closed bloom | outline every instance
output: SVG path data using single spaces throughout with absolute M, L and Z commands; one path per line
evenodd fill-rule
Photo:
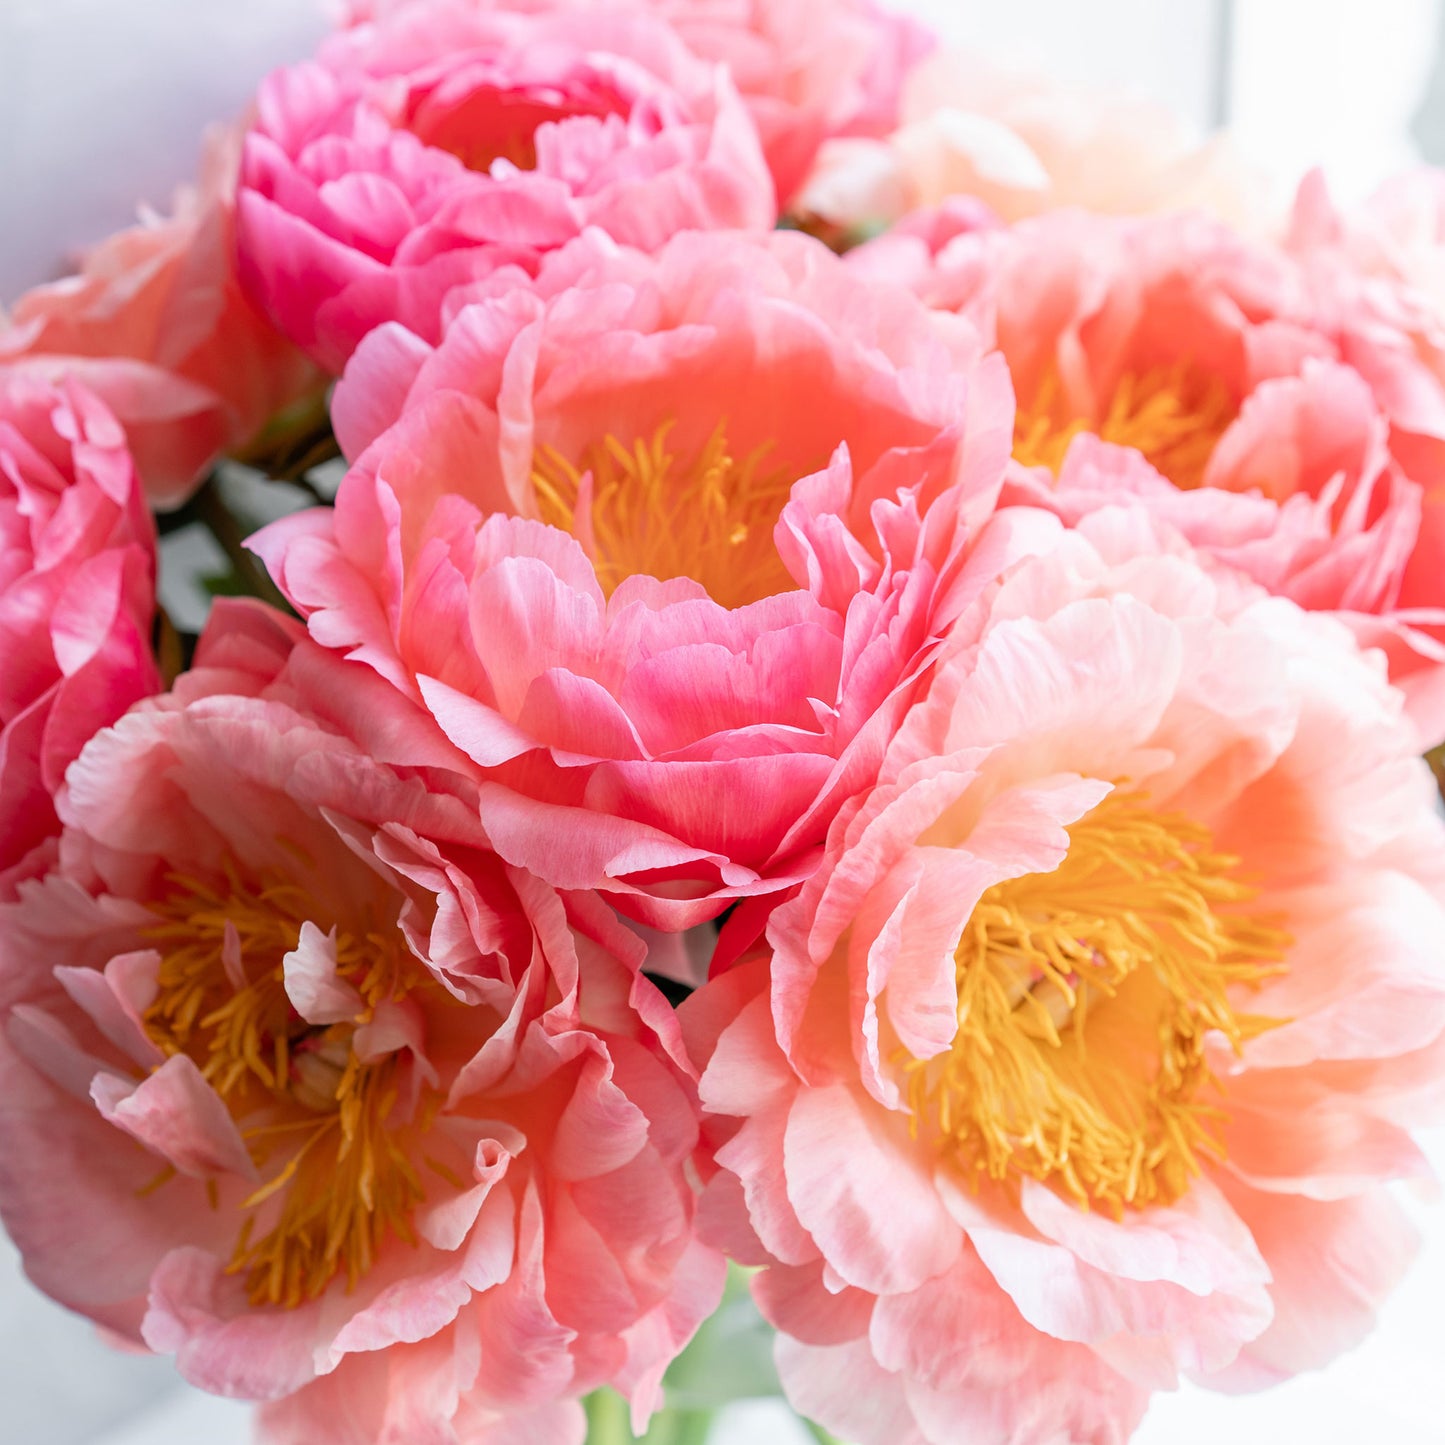
M 900 729 L 877 784 L 836 818 L 823 867 L 770 921 L 767 954 L 716 979 L 684 1007 L 690 1044 L 709 1061 L 700 1086 L 719 1165 L 700 1206 L 718 1241 L 765 1269 L 755 1293 L 784 1336 L 778 1357 L 792 1401 L 841 1436 L 871 1445 L 1123 1440 L 1153 1392 L 1187 1375 L 1227 1389 L 1252 1389 L 1323 1364 L 1361 1338 L 1414 1243 L 1383 1181 L 1429 1172 L 1404 1126 L 1438 1093 L 1445 1066 L 1445 836 L 1430 777 L 1382 665 L 1339 624 L 1236 580 L 1225 586 L 1136 508 L 1104 510 L 1013 571 L 959 623 L 930 690 Z
M 219 130 L 209 138 L 199 185 L 179 192 L 171 216 L 146 215 L 138 225 L 115 235 L 88 253 L 77 275 L 30 290 L 15 303 L 8 326 L 0 326 L 0 362 L 17 362 L 44 378 L 75 377 L 100 396 L 121 421 L 152 504 L 168 508 L 185 501 L 218 455 L 249 442 L 272 416 L 319 388 L 320 379 L 306 360 L 245 297 L 236 272 L 234 211 L 240 132 Z
M 543 256 L 594 225 L 629 244 L 651 250 L 682 229 L 769 228 L 776 217 L 774 194 L 752 124 L 724 70 L 697 59 L 663 20 L 622 7 L 592 6 L 523 10 L 435 0 L 331 36 L 315 61 L 277 72 L 262 85 L 258 120 L 246 143 L 240 208 L 242 265 L 249 289 L 277 323 L 328 370 L 338 374 L 364 334 L 392 319 L 434 342 L 446 292 L 506 264 L 536 270 Z
M 6 893 L 32 853 L 59 830 L 52 800 L 67 768 L 90 737 L 160 685 L 150 645 L 155 563 L 154 531 L 121 427 L 98 399 L 74 383 L 53 385 L 15 367 L 0 367 L 0 897 Z
M 502 855 L 565 888 L 602 887 L 642 922 L 678 929 L 714 916 L 733 901 L 786 889 L 812 867 L 833 809 L 870 778 L 947 622 L 1010 547 L 1007 520 L 982 539 L 1007 459 L 1009 406 L 1001 364 L 977 362 L 972 328 L 918 306 L 904 291 L 858 283 L 824 247 L 804 237 L 681 236 L 656 257 L 622 251 L 594 234 L 557 256 L 531 291 L 499 278 L 494 297 L 464 307 L 435 349 L 397 326 L 373 334 L 338 387 L 334 411 L 344 449 L 357 460 L 331 512 L 304 514 L 268 528 L 254 544 L 319 641 L 365 661 L 427 709 L 479 770 L 489 837 Z
M 698 57 L 727 66 L 756 124 L 781 203 L 787 203 L 802 184 L 823 142 L 834 136 L 885 136 L 898 124 L 902 92 L 909 73 L 935 45 L 927 28 L 873 0 L 464 0 L 473 10 L 542 12 L 623 9 L 664 19 Z M 343 11 L 355 25 L 410 9 L 423 0 L 345 0 Z
M 669 1007 L 637 973 L 637 940 L 596 899 L 563 897 L 494 856 L 439 738 L 423 770 L 388 766 L 389 744 L 418 721 L 382 682 L 306 643 L 302 629 L 252 603 L 221 605 L 191 673 L 96 737 L 71 769 L 58 807 L 65 826 L 53 867 L 0 910 L 0 1212 L 38 1286 L 123 1337 L 173 1355 L 189 1381 L 220 1394 L 269 1401 L 262 1438 L 316 1442 L 582 1441 L 581 1411 L 567 1397 L 612 1380 L 647 1413 L 664 1366 L 718 1298 L 722 1262 L 694 1242 L 684 1164 L 697 1134 Z
M 1421 292 L 1370 280 L 1335 256 L 1246 242 L 1216 222 L 1194 215 L 1124 221 L 1069 213 L 947 239 L 934 258 L 919 234 L 857 252 L 860 270 L 905 266 L 915 285 L 939 305 L 968 313 L 1007 356 L 1018 399 L 1012 497 L 1056 508 L 1069 519 L 1121 497 L 1143 501 L 1210 556 L 1309 608 L 1334 611 L 1390 658 L 1391 676 L 1407 693 L 1423 746 L 1445 739 L 1445 543 L 1435 482 L 1445 441 L 1445 371 L 1432 338 L 1437 326 Z M 1131 448 L 1148 463 L 1110 453 L 1098 443 Z

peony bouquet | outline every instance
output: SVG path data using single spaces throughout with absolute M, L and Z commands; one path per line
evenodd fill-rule
M 864 1445 L 1107 1445 L 1184 1377 L 1234 1392 L 1322 1366 L 1361 1339 L 1415 1247 L 1390 1185 L 1429 1174 L 1410 1130 L 1445 1105 L 1445 829 L 1427 756 L 1445 732 L 1445 181 L 1413 175 L 1346 212 L 1312 176 L 1280 215 L 1220 143 L 1197 148 L 1150 117 L 998 78 L 868 0 L 355 0 L 313 60 L 274 73 L 174 208 L 102 243 L 73 277 L 20 297 L 0 335 L 0 1213 L 34 1283 L 125 1346 L 165 1353 L 201 1389 L 254 1401 L 264 1445 L 562 1445 L 705 1440 L 714 1407 L 768 1373 L 819 1436 Z M 203 629 L 157 609 L 157 532 L 204 525 L 227 562 Z

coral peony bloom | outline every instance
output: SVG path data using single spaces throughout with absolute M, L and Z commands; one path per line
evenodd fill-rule
M 338 373 L 364 334 L 392 319 L 434 342 L 446 292 L 510 263 L 535 270 L 543 256 L 595 224 L 625 243 L 651 250 L 682 229 L 769 228 L 776 217 L 773 191 L 752 125 L 726 74 L 694 57 L 665 23 L 648 15 L 607 8 L 552 8 L 532 14 L 450 0 L 435 0 L 331 37 L 315 62 L 280 71 L 262 86 L 258 122 L 247 141 L 240 206 L 242 263 L 249 289 L 284 329 L 329 370 Z
M 0 328 L 0 362 L 19 361 L 44 377 L 74 376 L 101 397 L 122 422 L 151 502 L 165 508 L 183 503 L 218 454 L 250 441 L 272 416 L 319 387 L 320 379 L 303 356 L 281 337 L 244 296 L 235 269 L 235 196 L 240 133 L 218 130 L 208 142 L 200 186 L 179 192 L 172 217 L 146 216 L 140 225 L 115 235 L 89 253 L 78 275 L 30 291 L 15 303 L 9 328 Z
M 699 1088 L 719 1146 L 700 1216 L 740 1259 L 769 1266 L 755 1286 L 762 1309 L 785 1335 L 778 1358 L 793 1403 L 859 1445 L 1122 1440 L 1149 1397 L 1186 1374 L 1229 1389 L 1254 1388 L 1324 1363 L 1360 1338 L 1412 1252 L 1412 1233 L 1382 1181 L 1429 1171 L 1404 1127 L 1445 1078 L 1445 828 L 1397 691 L 1344 627 L 1232 577 L 1222 584 L 1136 507 L 1101 511 L 1016 568 L 958 624 L 929 690 L 899 730 L 878 782 L 835 819 L 824 864 L 769 923 L 770 954 L 715 979 L 682 1009 L 688 1042 L 708 1063 Z
M 1124 494 L 1147 501 L 1198 547 L 1306 607 L 1339 612 L 1369 644 L 1385 647 L 1425 745 L 1445 740 L 1445 540 L 1435 479 L 1445 456 L 1445 355 L 1420 343 L 1428 318 L 1424 298 L 1401 285 L 1385 291 L 1334 258 L 1249 243 L 1200 215 L 1120 221 L 1065 212 L 1001 230 L 967 232 L 949 239 L 931 259 L 922 231 L 855 252 L 861 271 L 900 270 L 936 304 L 965 313 L 996 339 L 1008 361 L 1018 397 L 1015 456 L 1022 465 L 1009 496 L 1053 507 L 1072 517 Z M 1158 476 L 1102 451 L 1097 440 L 1137 450 Z
M 981 542 L 1007 459 L 1009 412 L 1006 378 L 996 359 L 976 369 L 972 328 L 922 308 L 904 291 L 858 283 L 824 247 L 806 237 L 681 236 L 656 257 L 623 251 L 594 233 L 552 260 L 534 292 L 499 281 L 495 297 L 463 308 L 435 350 L 396 326 L 373 333 L 336 391 L 334 414 L 343 447 L 358 460 L 330 512 L 302 514 L 269 527 L 254 544 L 319 641 L 365 661 L 425 706 L 485 775 L 484 819 L 497 851 L 564 888 L 602 887 L 642 922 L 678 929 L 714 916 L 733 900 L 787 888 L 811 868 L 833 809 L 868 780 L 942 629 L 1007 549 L 1007 520 Z
M 726 66 L 748 106 L 760 136 L 780 199 L 786 204 L 802 184 L 824 141 L 834 136 L 886 136 L 897 124 L 906 77 L 936 43 L 931 32 L 911 18 L 893 13 L 875 0 L 465 0 L 473 9 L 540 12 L 620 9 L 664 18 L 697 56 Z M 342 9 L 352 24 L 361 24 L 411 9 L 424 0 L 347 0 Z
M 396 770 L 384 761 L 424 720 L 373 675 L 313 646 L 299 626 L 251 602 L 220 605 L 191 673 L 93 739 L 71 769 L 57 807 L 65 825 L 54 866 L 0 910 L 0 1211 L 34 1281 L 59 1301 L 177 1361 L 187 1379 L 218 1394 L 273 1401 L 275 1439 L 342 1445 L 384 1439 L 437 1442 L 516 1440 L 516 1416 L 543 1442 L 581 1442 L 581 1411 L 558 1401 L 611 1380 L 646 1414 L 664 1366 L 718 1299 L 723 1263 L 692 1238 L 692 1194 L 681 1172 L 697 1135 L 670 1007 L 636 971 L 638 943 L 594 897 L 564 898 L 491 853 L 445 742 L 434 735 L 423 769 Z
M 74 383 L 53 385 L 15 368 L 0 367 L 0 897 L 6 894 L 28 854 L 58 831 L 52 799 L 69 765 L 92 735 L 160 686 L 150 645 L 155 563 L 154 531 L 120 426 L 96 398 Z
M 1254 230 L 1267 212 L 1263 181 L 1245 167 L 1224 135 L 1199 143 L 1168 109 L 998 70 L 966 52 L 941 52 L 920 64 L 902 86 L 901 123 L 886 139 L 840 138 L 826 143 L 794 207 L 844 228 L 876 229 L 895 222 L 913 210 L 940 206 L 957 197 L 976 198 L 1008 222 L 1068 206 L 1121 215 L 1200 207 Z

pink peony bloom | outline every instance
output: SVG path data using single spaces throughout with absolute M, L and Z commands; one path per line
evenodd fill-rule
M 805 237 L 682 236 L 655 257 L 620 250 L 595 233 L 553 259 L 534 292 L 498 280 L 495 297 L 463 308 L 435 350 L 399 327 L 381 328 L 361 348 L 337 391 L 333 416 L 353 467 L 331 512 L 306 513 L 269 527 L 254 544 L 318 641 L 365 661 L 425 707 L 481 771 L 487 832 L 501 855 L 564 888 L 601 887 L 640 921 L 672 930 L 713 917 L 735 899 L 775 894 L 812 868 L 833 809 L 869 779 L 944 627 L 1008 551 L 1008 522 L 985 534 L 1010 443 L 1006 380 L 996 360 L 976 367 L 972 329 L 923 309 L 901 290 L 859 284 L 825 248 Z
M 0 367 L 0 898 L 8 892 L 28 855 L 58 830 L 52 799 L 68 767 L 91 736 L 161 685 L 149 645 L 154 606 L 155 535 L 121 429 L 98 400 L 73 382 L 54 386 L 16 368 Z
M 884 139 L 846 137 L 827 141 L 794 205 L 797 210 L 843 227 L 873 229 L 892 224 L 916 209 L 937 207 L 956 197 L 974 197 L 1008 222 L 1068 206 L 1121 215 L 1201 207 L 1249 229 L 1262 229 L 1268 211 L 1263 180 L 1245 167 L 1224 135 L 1199 142 L 1168 109 L 1000 70 L 965 52 L 947 51 L 928 58 L 909 75 L 902 89 L 899 126 Z
M 491 853 L 449 746 L 385 683 L 307 642 L 302 628 L 254 603 L 221 604 L 191 673 L 93 739 L 71 769 L 57 806 L 65 826 L 53 867 L 0 909 L 0 1213 L 38 1286 L 125 1338 L 174 1355 L 185 1378 L 215 1393 L 269 1401 L 272 1440 L 581 1443 L 581 1411 L 565 1398 L 611 1380 L 647 1414 L 664 1367 L 719 1297 L 723 1263 L 692 1237 L 692 1194 L 682 1172 L 697 1133 L 672 1010 L 638 972 L 638 942 L 594 896 L 563 897 Z M 409 735 L 425 767 L 398 769 L 386 761 Z
M 184 501 L 218 455 L 250 440 L 272 416 L 319 387 L 317 374 L 245 298 L 236 275 L 234 203 L 239 156 L 239 132 L 217 132 L 208 144 L 200 187 L 179 192 L 172 217 L 146 216 L 140 225 L 113 236 L 89 253 L 78 275 L 30 291 L 15 304 L 9 328 L 0 327 L 0 363 L 17 361 L 48 378 L 73 376 L 99 395 L 122 422 L 152 504 L 168 508 Z
M 1425 298 L 1402 285 L 1373 284 L 1336 257 L 1249 243 L 1200 215 L 1126 221 L 1061 212 L 1004 230 L 969 231 L 947 239 L 934 257 L 922 232 L 883 240 L 854 254 L 862 273 L 899 272 L 935 304 L 965 313 L 1001 346 L 1018 395 L 1015 454 L 1020 464 L 1008 496 L 1055 508 L 1071 519 L 1122 494 L 1144 499 L 1198 547 L 1306 607 L 1334 611 L 1390 655 L 1392 679 L 1406 689 L 1423 745 L 1445 740 L 1445 539 L 1436 480 L 1445 455 L 1445 351 L 1436 352 Z M 1150 467 L 1107 455 L 1099 440 L 1141 452 Z
M 786 204 L 806 178 L 822 143 L 834 136 L 885 136 L 897 125 L 906 77 L 935 44 L 933 33 L 909 17 L 893 13 L 877 0 L 465 0 L 475 10 L 540 12 L 623 9 L 664 18 L 698 57 L 725 65 L 748 106 L 761 138 L 779 197 Z M 351 24 L 366 23 L 413 8 L 424 0 L 346 0 L 342 7 Z
M 1252 1389 L 1324 1363 L 1359 1340 L 1412 1254 L 1413 1235 L 1383 1181 L 1429 1173 L 1406 1129 L 1445 1081 L 1445 823 L 1396 690 L 1343 626 L 1231 577 L 1222 583 L 1137 507 L 1100 511 L 1011 572 L 959 621 L 929 691 L 898 732 L 876 787 L 852 800 L 834 822 L 823 867 L 770 920 L 768 954 L 715 979 L 682 1008 L 719 1165 L 699 1205 L 709 1236 L 746 1262 L 766 1265 L 754 1292 L 784 1336 L 778 1360 L 793 1403 L 858 1445 L 1122 1441 L 1149 1399 L 1185 1374 L 1226 1389 Z
M 248 287 L 278 323 L 324 366 L 337 373 L 367 332 L 391 319 L 435 342 L 445 293 L 507 264 L 536 269 L 542 257 L 595 224 L 627 244 L 653 250 L 679 230 L 735 227 L 766 230 L 775 221 L 775 198 L 752 125 L 725 73 L 695 58 L 666 24 L 652 16 L 606 7 L 550 7 L 532 14 L 453 0 L 434 0 L 330 38 L 317 61 L 278 72 L 262 86 L 258 122 L 246 144 L 241 211 L 242 262 Z

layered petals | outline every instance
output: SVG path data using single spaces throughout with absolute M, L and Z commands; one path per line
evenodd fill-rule
M 627 7 L 506 8 L 437 0 L 334 35 L 314 61 L 274 74 L 262 87 L 258 119 L 247 140 L 240 203 L 241 265 L 250 292 L 275 321 L 327 370 L 338 374 L 363 335 L 393 320 L 435 342 L 447 292 L 508 266 L 535 271 L 544 256 L 594 225 L 626 244 L 653 250 L 681 229 L 768 228 L 776 217 L 773 190 L 754 128 L 725 70 L 698 59 L 663 20 Z
M 877 781 L 836 816 L 821 867 L 770 919 L 765 950 L 702 989 L 682 1009 L 717 1169 L 704 1194 L 707 1232 L 767 1264 L 754 1292 L 781 1334 L 779 1369 L 796 1407 L 862 1443 L 1016 1440 L 1125 1440 L 1154 1392 L 1187 1376 L 1224 1389 L 1255 1388 L 1324 1363 L 1363 1336 L 1414 1247 L 1384 1186 L 1424 1169 L 1407 1131 L 1445 1038 L 1445 853 L 1432 782 L 1384 666 L 1340 625 L 1220 570 L 1147 510 L 1115 501 L 1018 563 L 956 622 L 929 687 L 894 737 Z
M 911 17 L 894 13 L 876 0 L 713 0 L 702 6 L 694 0 L 466 0 L 473 10 L 551 11 L 624 10 L 665 20 L 696 56 L 729 69 L 761 138 L 780 201 L 786 206 L 807 175 L 821 145 L 834 136 L 884 137 L 898 123 L 902 94 L 909 74 L 933 48 L 934 36 Z M 419 0 L 345 0 L 342 11 L 353 26 L 377 21 L 414 7 Z
M 321 377 L 244 295 L 236 269 L 235 201 L 240 154 L 240 131 L 217 131 L 208 138 L 200 181 L 179 193 L 170 216 L 151 215 L 90 251 L 77 275 L 33 289 L 14 303 L 8 326 L 0 326 L 0 363 L 13 363 L 44 379 L 74 378 L 99 396 L 122 423 L 151 503 L 168 509 L 186 500 L 217 456 L 249 443 L 273 416 L 320 389 Z
M 840 802 L 868 782 L 947 625 L 1010 557 L 1028 549 L 1040 514 L 990 519 L 1008 447 L 1006 380 L 997 361 L 979 361 L 973 329 L 883 285 L 859 287 L 826 249 L 806 238 L 680 237 L 655 258 L 617 248 L 595 232 L 555 256 L 533 288 L 473 296 L 435 349 L 395 327 L 376 332 L 360 349 L 335 399 L 338 435 L 356 461 L 331 514 L 308 514 L 269 527 L 254 544 L 318 641 L 365 662 L 422 706 L 479 772 L 487 831 L 501 854 L 563 888 L 602 887 L 641 922 L 678 929 L 716 915 L 733 900 L 776 893 L 804 877 Z
M 438 736 L 426 768 L 391 768 L 367 750 L 376 716 L 392 707 L 384 682 L 315 648 L 295 624 L 252 603 L 222 604 L 177 690 L 137 707 L 92 741 L 71 769 L 58 806 L 65 825 L 51 870 L 21 883 L 0 920 L 4 996 L 1 1212 L 34 1280 L 56 1299 L 177 1362 L 190 1381 L 219 1394 L 268 1401 L 267 1439 L 307 1439 L 324 1413 L 328 1440 L 578 1440 L 576 1395 L 611 1381 L 650 1411 L 662 1370 L 718 1300 L 722 1260 L 694 1240 L 692 1193 L 682 1172 L 697 1134 L 676 1026 L 666 1004 L 639 973 L 639 942 L 595 898 L 566 898 L 495 856 L 477 820 L 475 790 Z
M 1426 294 L 1403 279 L 1369 275 L 1338 244 L 1307 182 L 1292 235 L 1283 246 L 1247 241 L 1202 215 L 1120 219 L 1059 211 L 1010 228 L 928 236 L 920 226 L 860 250 L 854 263 L 869 274 L 883 267 L 902 274 L 934 304 L 962 312 L 996 339 L 1009 364 L 1019 402 L 1011 498 L 1054 508 L 1069 520 L 1114 502 L 1145 505 L 1218 563 L 1308 608 L 1334 613 L 1390 659 L 1392 680 L 1406 690 L 1423 748 L 1445 739 L 1441 665 L 1445 658 L 1445 566 L 1436 493 L 1445 398 L 1438 320 Z
M 917 212 L 972 203 L 1007 222 L 1070 207 L 1111 214 L 1139 214 L 1201 208 L 1249 230 L 1261 229 L 1267 215 L 1264 179 L 1249 169 L 1224 135 L 1201 141 L 1168 108 L 994 66 L 982 55 L 945 49 L 924 59 L 904 80 L 897 128 L 883 138 L 844 136 L 826 142 L 795 204 L 797 209 L 852 234 L 872 234 Z
M 74 383 L 50 384 L 17 367 L 0 367 L 0 895 L 5 894 L 30 854 L 59 830 L 52 800 L 68 767 L 90 737 L 160 685 L 149 642 L 154 607 L 155 539 L 122 427 L 97 398 Z

